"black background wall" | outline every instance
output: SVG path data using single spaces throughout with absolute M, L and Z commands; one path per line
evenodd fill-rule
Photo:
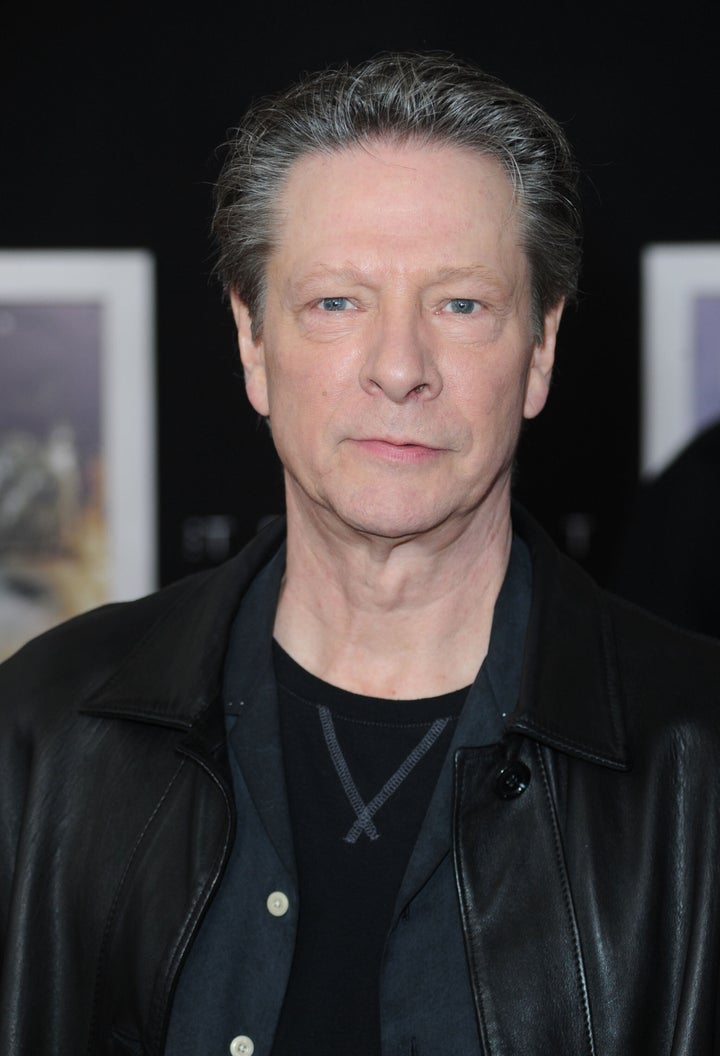
M 226 530 L 231 548 L 247 539 L 261 517 L 282 508 L 281 476 L 267 437 L 244 401 L 229 315 L 211 275 L 212 257 L 208 234 L 212 182 L 218 170 L 217 148 L 251 97 L 284 86 L 302 71 L 392 48 L 448 49 L 476 62 L 538 99 L 567 127 L 583 168 L 587 238 L 580 307 L 564 321 L 551 404 L 523 438 L 516 490 L 551 532 L 602 579 L 606 573 L 636 480 L 638 431 L 639 251 L 647 241 L 720 240 L 720 213 L 717 205 L 720 164 L 717 3 L 683 3 L 666 12 L 616 4 L 454 5 L 317 2 L 194 7 L 191 13 L 99 9 L 87 16 L 63 7 L 42 15 L 27 7 L 4 12 L 0 26 L 2 135 L 0 181 L 0 247 L 146 247 L 156 255 L 159 419 L 159 543 L 161 579 L 167 581 L 223 556 Z

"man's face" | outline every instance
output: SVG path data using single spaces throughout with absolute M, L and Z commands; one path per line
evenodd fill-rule
M 451 146 L 394 145 L 381 140 L 364 148 L 302 158 L 293 166 L 279 204 L 279 235 L 268 262 L 266 303 L 261 336 L 253 339 L 247 310 L 233 298 L 249 398 L 258 413 L 270 416 L 273 438 L 286 472 L 289 515 L 319 519 L 332 529 L 351 530 L 389 538 L 404 537 L 496 513 L 507 499 L 511 467 L 522 418 L 536 415 L 545 403 L 561 306 L 547 316 L 543 341 L 532 338 L 528 265 L 521 246 L 512 189 L 498 161 Z

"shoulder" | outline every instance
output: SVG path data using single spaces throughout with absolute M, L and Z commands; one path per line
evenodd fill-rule
M 629 753 L 634 765 L 660 766 L 679 775 L 694 772 L 704 778 L 720 761 L 720 641 L 684 630 L 611 593 L 593 583 L 590 588 L 607 633 L 608 648 L 603 674 L 607 681 L 607 696 L 617 700 L 626 734 Z
M 177 606 L 191 605 L 194 593 L 202 591 L 211 573 L 201 573 L 134 601 L 109 604 L 70 619 L 32 640 L 0 666 L 0 725 L 18 708 L 25 715 L 39 717 L 43 703 L 54 709 L 59 698 L 77 701 L 92 693 L 153 629 L 160 625 Z
M 585 757 L 625 770 L 627 764 L 670 754 L 688 744 L 701 745 L 705 758 L 720 759 L 720 642 L 684 631 L 605 591 L 574 563 L 560 553 L 537 525 L 524 516 L 518 520 L 533 561 L 533 594 L 526 643 L 523 689 L 515 726 Z
M 636 679 L 641 678 L 654 685 L 685 684 L 687 689 L 694 684 L 715 692 L 720 691 L 720 640 L 684 630 L 601 587 L 573 561 L 561 554 L 538 525 L 523 512 L 520 518 L 521 534 L 530 548 L 533 566 L 533 594 L 538 622 L 555 626 L 543 627 L 542 642 L 548 648 L 553 641 L 560 652 L 572 645 L 583 645 L 589 651 L 603 627 L 607 629 L 624 672 Z
M 648 718 L 655 716 L 665 722 L 697 722 L 720 731 L 720 640 L 683 630 L 647 612 L 641 608 L 605 592 L 600 592 L 601 602 L 610 617 L 619 670 L 626 700 L 649 712 Z
M 193 681 L 207 679 L 209 670 L 216 671 L 224 656 L 225 638 L 240 597 L 278 546 L 283 536 L 283 524 L 266 529 L 232 560 L 212 570 L 195 574 L 138 600 L 107 605 L 77 617 L 34 639 L 0 667 L 0 736 L 6 723 L 19 716 L 23 722 L 54 718 L 61 711 L 74 710 L 112 679 L 116 685 L 118 671 L 125 692 L 174 702 L 184 694 L 190 699 Z

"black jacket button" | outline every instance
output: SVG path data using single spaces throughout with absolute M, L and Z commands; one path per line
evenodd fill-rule
M 516 760 L 502 766 L 495 777 L 495 792 L 501 799 L 512 799 L 522 794 L 529 785 L 531 778 L 531 773 L 528 767 L 522 761 Z

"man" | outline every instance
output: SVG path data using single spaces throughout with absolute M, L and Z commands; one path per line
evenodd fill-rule
M 697 1054 L 718 1052 L 718 651 L 606 596 L 559 554 L 523 511 L 510 511 L 510 476 L 521 423 L 545 405 L 563 303 L 573 293 L 579 258 L 574 170 L 562 131 L 534 103 L 453 58 L 389 55 L 352 70 L 325 72 L 254 108 L 238 131 L 219 184 L 216 229 L 251 404 L 269 422 L 287 480 L 287 526 L 274 524 L 227 566 L 182 582 L 150 598 L 89 614 L 29 645 L 2 671 L 2 915 L 4 940 L 0 1041 L 4 1053 L 337 1054 Z

